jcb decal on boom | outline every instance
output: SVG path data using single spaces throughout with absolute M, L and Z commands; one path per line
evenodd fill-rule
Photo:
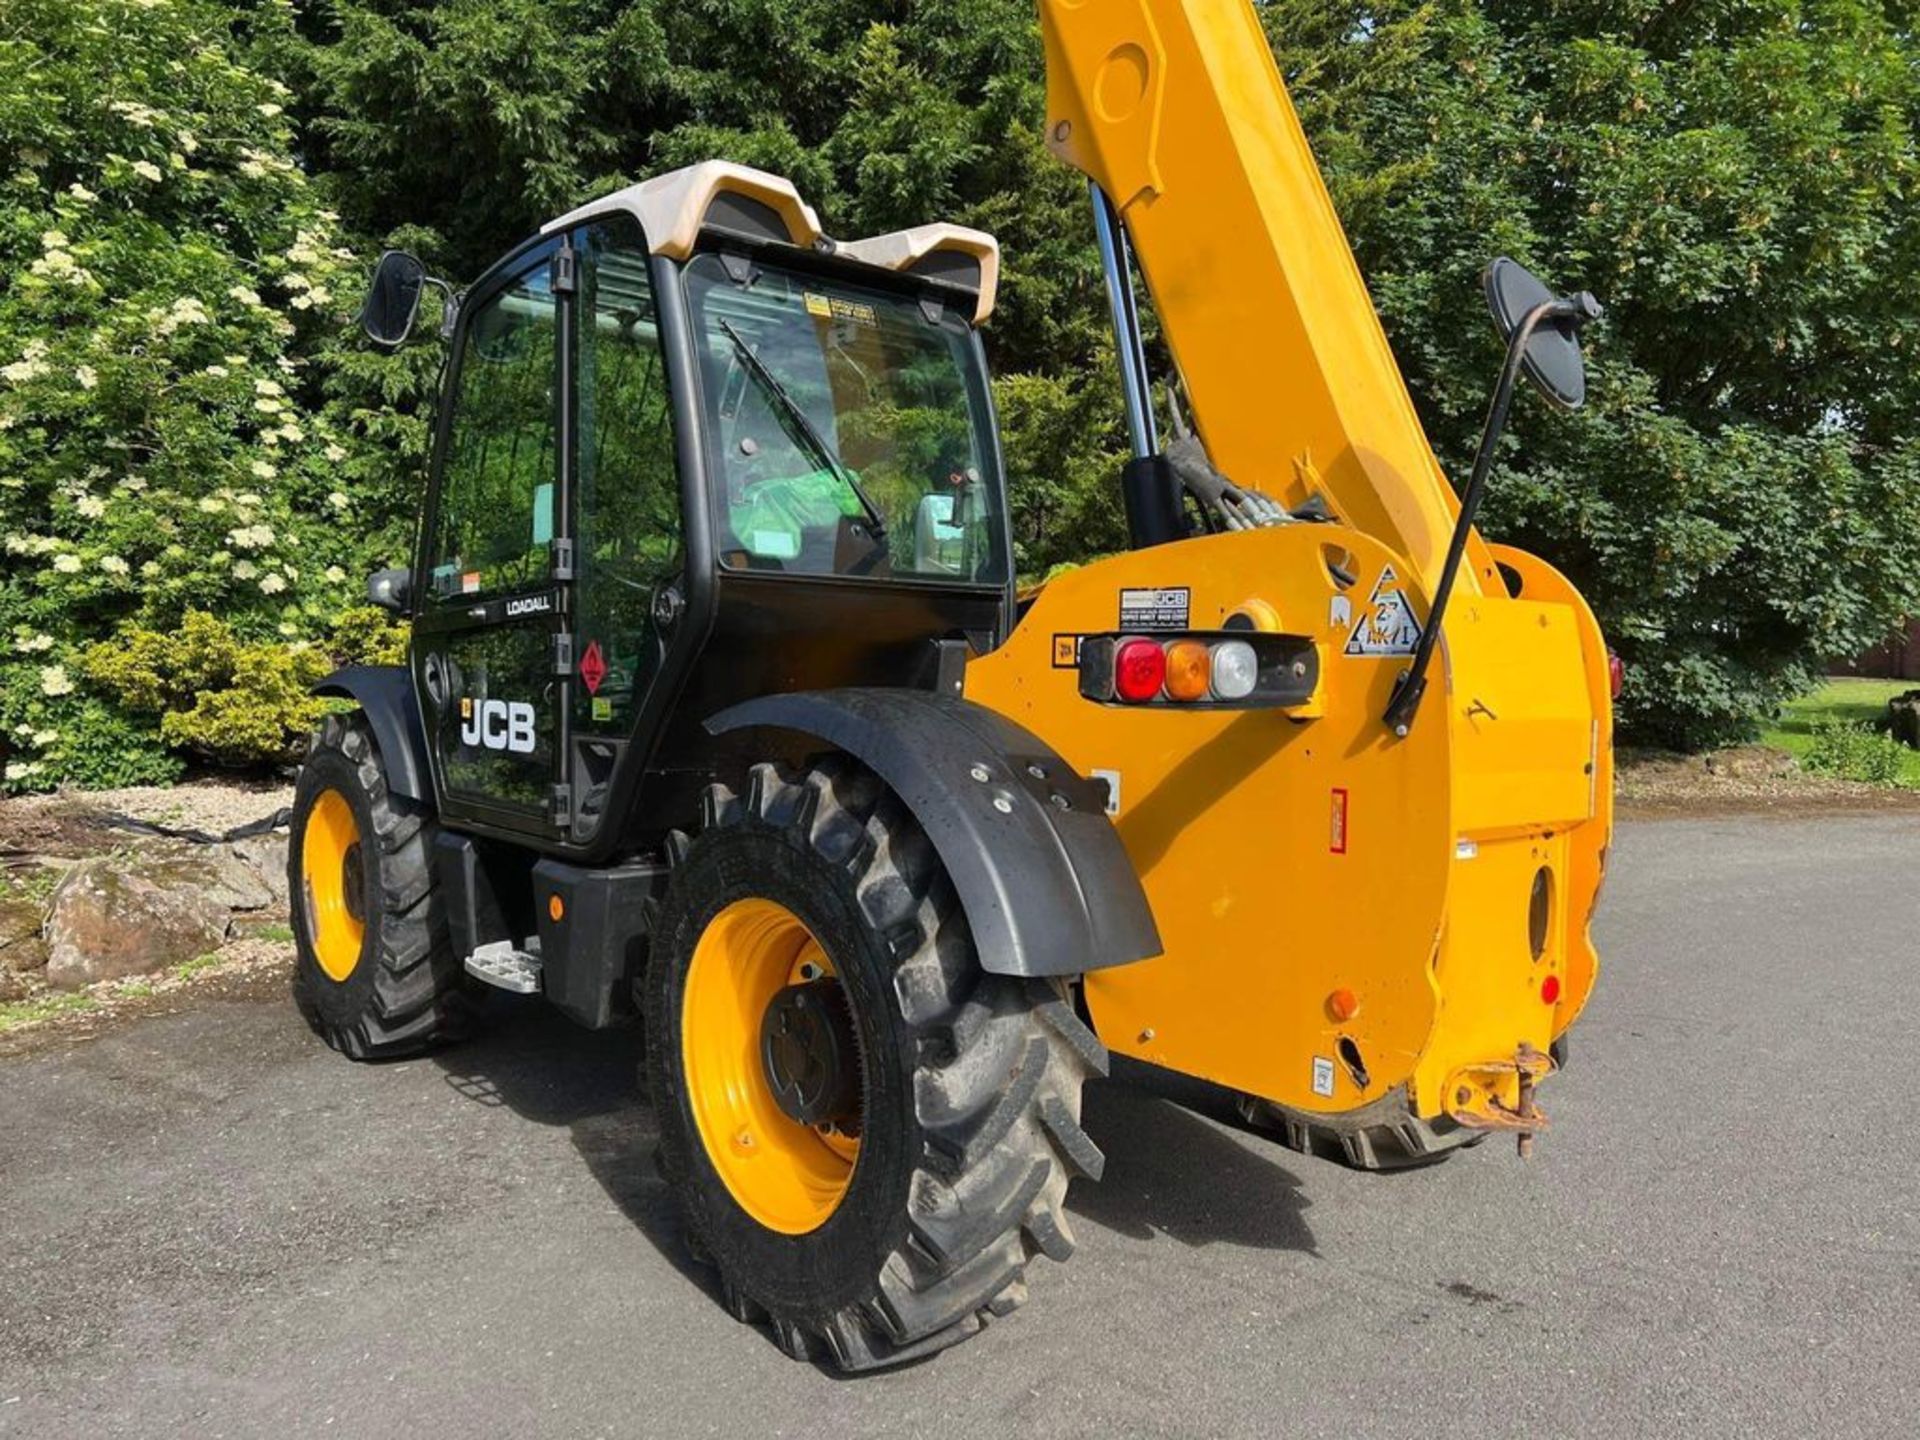
M 536 745 L 534 708 L 530 703 L 486 700 L 476 704 L 470 700 L 462 700 L 463 724 L 459 735 L 464 744 L 521 754 L 534 752 Z

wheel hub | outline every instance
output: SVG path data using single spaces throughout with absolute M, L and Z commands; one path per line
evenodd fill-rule
M 773 996 L 764 1013 L 761 1030 L 761 1058 L 767 1084 L 782 1113 L 799 1123 L 810 1126 L 831 1124 L 843 1129 L 859 1115 L 860 1062 L 850 1011 L 840 981 L 826 977 L 784 987 Z
M 342 862 L 343 898 L 348 914 L 355 923 L 364 924 L 364 863 L 361 843 L 356 841 L 349 846 Z

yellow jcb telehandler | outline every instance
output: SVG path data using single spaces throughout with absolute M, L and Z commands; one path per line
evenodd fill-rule
M 372 579 L 372 595 L 412 621 L 407 665 L 340 671 L 322 689 L 352 703 L 324 724 L 299 779 L 291 861 L 299 1007 L 325 1040 L 355 1058 L 406 1053 L 461 1032 L 475 984 L 542 996 L 587 1027 L 641 1022 L 662 1168 L 733 1312 L 766 1323 L 791 1354 L 864 1370 L 940 1350 L 1024 1301 L 1028 1260 L 1071 1253 L 1065 1189 L 1103 1164 L 1079 1117 L 1082 1084 L 1116 1052 L 1228 1087 L 1287 1143 L 1373 1169 L 1423 1162 L 1493 1131 L 1528 1137 L 1544 1123 L 1533 1094 L 1595 982 L 1589 927 L 1611 829 L 1609 658 L 1589 607 L 1548 564 L 1481 539 L 1471 523 L 1518 376 L 1567 406 L 1583 398 L 1578 329 L 1598 309 L 1498 260 L 1485 288 L 1508 345 L 1477 464 L 1457 498 L 1432 456 L 1248 0 L 1042 0 L 1051 147 L 1089 177 L 1135 455 L 1119 479 L 1133 548 L 1017 594 L 1003 471 L 979 329 L 993 310 L 1000 254 L 989 235 L 944 223 L 858 240 L 833 239 L 787 180 L 717 161 L 659 176 L 560 216 L 446 303 L 448 360 L 416 559 Z M 397 252 L 383 257 L 362 320 L 381 343 L 405 340 L 431 276 Z M 1133 284 L 1138 268 L 1173 360 L 1171 439 L 1159 437 Z

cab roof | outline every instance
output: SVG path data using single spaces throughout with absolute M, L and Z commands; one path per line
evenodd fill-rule
M 934 223 L 851 241 L 837 241 L 825 235 L 815 212 L 786 178 L 732 162 L 711 160 L 662 174 L 591 201 L 541 227 L 544 235 L 611 213 L 625 212 L 637 219 L 651 252 L 681 261 L 691 254 L 703 230 L 816 251 L 967 292 L 974 300 L 973 323 L 982 324 L 992 312 L 998 282 L 999 246 L 991 234 L 949 223 Z

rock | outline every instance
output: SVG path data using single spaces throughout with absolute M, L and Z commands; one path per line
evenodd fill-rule
M 1887 703 L 1888 726 L 1892 734 L 1904 744 L 1911 748 L 1920 749 L 1920 688 L 1892 697 Z
M 47 912 L 46 903 L 16 891 L 0 897 L 0 989 L 9 993 L 0 994 L 0 1000 L 17 999 L 25 984 L 17 978 L 40 969 L 47 963 L 47 948 L 41 934 Z
M 270 895 L 269 908 L 282 913 L 282 919 L 289 903 L 287 876 L 289 838 L 285 832 L 250 837 L 234 843 L 230 848 L 232 853 L 247 865 L 265 886 Z
M 273 891 L 251 865 L 225 847 L 181 844 L 158 847 L 144 853 L 137 862 L 142 871 L 161 884 L 199 885 L 228 910 L 251 911 L 269 907 L 274 901 Z
M 82 861 L 71 869 L 54 893 L 46 928 L 48 951 L 47 980 L 56 987 L 71 989 L 96 981 L 148 973 L 212 952 L 225 940 L 229 923 L 229 897 L 236 892 L 223 882 L 219 867 L 181 853 L 126 857 L 104 856 Z
M 44 902 L 18 892 L 0 895 L 0 957 L 18 943 L 39 936 L 45 919 L 47 907 Z
M 1749 780 L 1778 778 L 1792 774 L 1798 767 L 1792 755 L 1783 750 L 1761 745 L 1732 747 L 1705 756 L 1704 765 L 1708 773 L 1729 778 Z
M 0 1004 L 6 1003 L 22 999 L 31 993 L 33 987 L 27 977 L 0 968 Z
M 39 934 L 20 939 L 0 952 L 0 973 L 24 975 L 43 969 L 49 961 L 49 946 Z

